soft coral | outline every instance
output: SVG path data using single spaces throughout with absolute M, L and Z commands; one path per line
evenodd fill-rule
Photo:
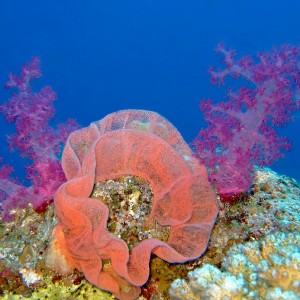
M 277 48 L 265 54 L 259 53 L 257 61 L 247 56 L 239 60 L 234 60 L 235 52 L 224 48 L 223 44 L 219 44 L 216 52 L 224 54 L 225 69 L 217 71 L 212 67 L 210 71 L 212 84 L 225 85 L 225 78 L 230 75 L 234 79 L 243 78 L 248 82 L 238 89 L 236 93 L 229 89 L 228 95 L 229 101 L 213 105 L 211 100 L 203 100 L 199 105 L 209 126 L 205 129 L 201 130 L 194 142 L 198 158 L 208 166 L 210 174 L 210 180 L 214 182 L 221 196 L 226 197 L 244 192 L 250 187 L 253 177 L 253 165 L 264 167 L 284 156 L 283 151 L 291 149 L 291 145 L 287 139 L 278 136 L 274 126 L 285 126 L 291 119 L 293 114 L 299 107 L 298 99 L 300 87 L 299 48 L 288 46 Z
M 10 174 L 13 170 L 12 166 L 4 165 L 0 170 L 0 198 L 5 219 L 9 219 L 11 209 L 18 207 L 25 207 L 30 201 L 37 211 L 53 198 L 54 193 L 58 187 L 65 179 L 59 160 L 62 145 L 65 141 L 67 137 L 77 126 L 75 120 L 69 120 L 64 124 L 60 124 L 56 130 L 49 126 L 50 121 L 54 116 L 55 110 L 52 102 L 56 99 L 56 95 L 51 87 L 44 87 L 37 93 L 33 91 L 30 85 L 30 80 L 42 77 L 39 64 L 39 59 L 34 57 L 31 61 L 23 66 L 19 76 L 9 74 L 9 81 L 4 85 L 8 88 L 17 88 L 18 92 L 13 94 L 9 101 L 0 106 L 0 110 L 6 118 L 8 122 L 13 122 L 16 127 L 16 133 L 8 137 L 8 142 L 10 150 L 17 150 L 22 157 L 29 158 L 33 163 L 26 167 L 27 175 L 27 179 L 31 181 L 31 187 L 26 187 L 18 183 L 10 178 Z

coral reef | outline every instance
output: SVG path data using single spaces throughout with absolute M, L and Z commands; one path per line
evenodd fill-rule
M 252 191 L 255 196 L 250 195 L 249 199 L 252 203 L 252 208 L 248 206 L 247 210 L 252 210 L 252 213 L 248 212 L 249 215 L 247 223 L 248 225 L 256 236 L 264 236 L 276 231 L 282 231 L 287 232 L 296 231 L 300 231 L 300 194 L 299 185 L 295 180 L 283 175 L 280 175 L 269 169 L 258 169 L 255 174 L 255 179 Z
M 77 126 L 73 120 L 54 129 L 48 124 L 54 115 L 55 93 L 47 86 L 37 93 L 30 86 L 31 79 L 40 78 L 39 60 L 35 58 L 23 67 L 20 76 L 10 75 L 7 87 L 18 89 L 8 102 L 0 106 L 0 110 L 9 121 L 15 124 L 17 132 L 8 138 L 9 147 L 33 162 L 26 168 L 31 187 L 25 187 L 9 176 L 14 168 L 4 164 L 0 170 L 0 195 L 2 215 L 0 222 L 0 297 L 7 299 L 29 298 L 34 299 L 137 299 L 141 300 L 172 299 L 300 299 L 300 215 L 300 188 L 295 180 L 277 174 L 269 169 L 254 168 L 253 165 L 264 166 L 283 156 L 282 152 L 291 146 L 285 138 L 280 138 L 273 127 L 286 124 L 299 106 L 299 49 L 287 46 L 259 55 L 259 62 L 245 58 L 235 62 L 232 50 L 227 52 L 221 44 L 217 50 L 225 55 L 226 70 L 220 72 L 210 71 L 213 81 L 223 84 L 225 76 L 244 77 L 251 82 L 236 92 L 229 91 L 230 102 L 214 105 L 209 101 L 202 102 L 201 107 L 210 127 L 201 131 L 195 142 L 200 160 L 209 166 L 210 179 L 219 189 L 222 199 L 214 194 L 208 181 L 205 167 L 201 165 L 173 125 L 156 113 L 136 110 L 119 111 L 81 130 L 73 132 L 68 139 L 62 157 L 63 174 L 60 163 L 61 147 L 69 134 Z M 56 188 L 55 211 L 52 201 Z M 219 219 L 214 227 L 219 208 Z M 100 288 L 113 293 L 102 292 Z
M 205 167 L 200 165 L 178 132 L 167 120 L 153 112 L 133 110 L 126 110 L 109 115 L 100 121 L 93 123 L 88 127 L 71 134 L 63 151 L 62 164 L 68 181 L 60 187 L 55 195 L 55 207 L 59 220 L 53 244 L 55 249 L 52 253 L 60 257 L 63 252 L 70 266 L 81 270 L 89 281 L 99 287 L 112 292 L 120 299 L 134 299 L 141 293 L 138 287 L 144 284 L 149 276 L 149 265 L 150 255 L 153 254 L 169 262 L 184 262 L 197 258 L 206 250 L 211 231 L 214 225 L 218 211 L 215 196 L 208 181 Z M 117 179 L 128 174 L 137 176 L 149 182 L 153 192 L 153 203 L 148 216 L 143 216 L 144 232 L 156 224 L 171 229 L 166 241 L 154 237 L 145 239 L 133 246 L 130 252 L 126 242 L 108 230 L 109 207 L 104 202 L 90 197 L 96 183 Z M 127 206 L 131 206 L 132 202 L 121 204 L 115 207 L 120 213 L 120 219 L 123 219 Z M 141 216 L 147 211 L 139 211 Z
M 165 242 L 168 240 L 170 232 L 170 226 L 162 226 L 156 221 L 149 225 L 148 219 L 153 203 L 153 193 L 150 185 L 146 180 L 133 176 L 125 176 L 120 178 L 116 181 L 112 180 L 95 184 L 91 197 L 96 198 L 106 204 L 109 209 L 109 218 L 107 224 L 109 231 L 119 238 L 125 241 L 128 246 L 130 251 L 139 243 L 143 240 L 151 238 L 156 238 Z
M 176 279 L 171 285 L 170 292 L 171 299 L 179 300 L 184 299 L 190 300 L 195 299 L 224 300 L 222 299 L 249 299 L 258 300 L 262 299 L 269 300 L 279 299 L 294 300 L 299 299 L 300 295 L 300 234 L 296 232 L 286 234 L 278 232 L 268 236 L 264 239 L 260 241 L 255 241 L 237 245 L 231 248 L 224 257 L 221 270 L 211 265 L 206 265 L 189 273 L 187 280 Z
M 286 138 L 279 137 L 274 126 L 283 126 L 291 121 L 293 113 L 299 110 L 300 73 L 299 62 L 299 48 L 286 45 L 275 49 L 265 54 L 260 53 L 257 60 L 247 56 L 235 61 L 235 52 L 231 50 L 227 51 L 221 43 L 216 51 L 224 55 L 225 70 L 215 71 L 213 67 L 210 71 L 213 84 L 225 85 L 225 78 L 230 76 L 234 79 L 240 79 L 236 83 L 244 82 L 244 85 L 240 87 L 236 93 L 229 89 L 226 101 L 213 104 L 211 100 L 202 100 L 200 107 L 208 124 L 207 129 L 202 129 L 194 142 L 199 160 L 208 167 L 210 181 L 216 186 L 221 197 L 226 199 L 230 196 L 248 191 L 253 181 L 254 171 L 254 165 L 261 167 L 269 166 L 275 161 L 283 157 L 285 151 L 292 147 Z
M 27 209 L 15 209 L 13 213 L 14 219 L 12 222 L 0 223 L 0 263 L 12 272 L 18 271 L 22 268 L 25 272 L 25 269 L 32 270 L 36 269 L 43 259 L 47 248 L 51 240 L 53 228 L 56 226 L 56 219 L 53 206 L 49 206 L 44 214 L 37 214 L 30 203 Z
M 210 248 L 214 257 L 214 264 L 217 263 L 217 257 L 221 256 L 228 250 L 228 246 L 232 246 L 245 241 L 249 241 L 260 238 L 277 231 L 289 232 L 296 231 L 300 231 L 300 190 L 299 186 L 295 180 L 278 174 L 267 168 L 265 169 L 257 169 L 254 178 L 254 183 L 249 194 L 245 194 L 240 199 L 235 202 L 227 203 L 220 203 L 220 212 L 218 220 L 214 228 L 210 242 Z M 204 259 L 206 263 L 211 263 L 210 254 L 208 252 Z
M 243 281 L 235 276 L 229 278 L 220 268 L 229 249 L 238 244 L 257 240 L 278 231 L 289 233 L 300 231 L 299 196 L 300 189 L 296 181 L 285 176 L 281 176 L 269 169 L 256 169 L 254 184 L 250 195 L 245 195 L 242 199 L 226 204 L 220 203 L 220 214 L 211 236 L 210 245 L 205 255 L 195 260 L 180 264 L 169 263 L 154 255 L 150 262 L 150 276 L 146 284 L 141 287 L 141 294 L 138 300 L 169 299 L 168 290 L 172 282 L 179 278 L 186 278 L 189 272 L 202 266 L 206 266 L 202 272 L 211 274 L 214 272 L 225 278 L 227 283 L 241 292 L 245 291 Z M 44 214 L 38 214 L 30 207 L 26 210 L 14 209 L 13 216 L 15 221 L 1 224 L 1 255 L 5 257 L 0 260 L 1 264 L 0 292 L 3 299 L 18 299 L 22 297 L 29 297 L 33 299 L 43 298 L 60 299 L 114 299 L 114 296 L 101 292 L 99 288 L 88 283 L 85 279 L 84 274 L 76 270 L 68 275 L 63 275 L 50 271 L 45 263 L 49 249 L 48 244 L 51 237 L 51 231 L 58 221 L 51 204 Z M 110 214 L 107 225 L 112 227 L 111 232 L 116 235 L 121 234 L 123 239 L 127 241 L 129 248 L 142 240 L 143 236 L 135 235 L 137 228 L 128 226 L 137 220 L 131 217 L 130 206 L 121 206 L 124 200 L 133 199 L 133 210 L 136 198 L 141 206 L 145 203 L 153 203 L 153 193 L 148 182 L 133 176 L 125 176 L 115 180 L 110 180 L 95 185 L 93 193 L 99 201 L 103 201 L 112 210 L 111 204 L 118 205 L 124 218 L 120 220 L 126 229 L 112 225 L 117 219 L 114 214 Z M 276 299 L 274 295 L 282 295 L 282 299 L 293 299 L 290 292 L 274 287 L 269 293 L 271 299 Z M 27 245 L 34 245 L 36 250 L 32 256 Z M 26 281 L 40 279 L 27 287 Z M 110 265 L 108 260 L 104 260 L 104 268 Z M 229 282 L 230 278 L 236 280 Z M 139 192 L 139 197 L 135 198 Z
M 71 274 L 62 276 L 46 268 L 46 260 L 49 244 L 51 240 L 53 229 L 57 223 L 57 218 L 55 214 L 53 204 L 48 206 L 43 214 L 37 214 L 30 203 L 26 209 L 16 208 L 13 212 L 13 220 L 8 222 L 0 223 L 0 299 L 20 299 L 24 298 L 37 299 L 69 299 L 93 299 L 98 300 L 113 299 L 114 297 L 92 285 L 85 280 L 82 273 L 75 271 Z
M 297 281 L 299 277 L 299 255 L 300 247 L 299 243 L 300 219 L 300 188 L 295 180 L 278 174 L 272 170 L 267 169 L 256 169 L 253 185 L 250 194 L 244 194 L 242 198 L 226 204 L 220 202 L 220 212 L 218 220 L 213 230 L 208 250 L 204 256 L 194 262 L 193 271 L 187 276 L 180 276 L 188 279 L 179 279 L 172 285 L 171 292 L 173 298 L 188 299 L 226 299 L 225 295 L 230 299 L 299 299 L 299 284 L 297 287 Z M 255 258 L 261 261 L 266 260 L 269 265 L 268 274 L 261 268 L 265 265 L 264 261 L 258 268 L 258 261 L 254 261 Z M 197 287 L 202 292 L 191 290 L 194 283 Z M 250 270 L 255 271 L 258 275 L 249 276 Z M 234 267 L 241 267 L 238 273 Z M 255 283 L 250 285 L 250 278 Z M 277 276 L 275 269 L 280 272 Z M 206 285 L 205 292 L 202 285 Z M 258 280 L 257 287 L 254 285 Z M 188 280 L 192 279 L 193 284 Z M 286 283 L 290 285 L 281 285 Z

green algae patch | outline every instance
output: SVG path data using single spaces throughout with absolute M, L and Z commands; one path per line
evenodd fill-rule
M 47 299 L 56 300 L 74 300 L 78 299 L 107 300 L 111 300 L 116 298 L 110 294 L 99 289 L 88 283 L 87 281 L 83 280 L 78 284 L 68 284 L 67 280 L 65 283 L 63 278 L 58 281 L 52 282 L 54 280 L 50 277 L 43 279 L 43 287 L 40 287 L 31 293 L 30 299 L 35 300 Z M 4 296 L 3 299 L 8 300 L 15 300 L 20 299 L 20 295 L 9 293 Z

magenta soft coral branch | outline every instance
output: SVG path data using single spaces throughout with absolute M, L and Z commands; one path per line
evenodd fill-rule
M 291 148 L 289 141 L 283 137 L 279 137 L 274 127 L 286 125 L 292 118 L 292 114 L 299 109 L 300 72 L 299 65 L 299 48 L 286 45 L 275 49 L 265 54 L 259 53 L 256 60 L 248 56 L 238 60 L 234 60 L 235 50 L 226 50 L 221 43 L 217 49 L 217 53 L 221 53 L 224 57 L 225 69 L 216 71 L 213 67 L 209 70 L 212 84 L 225 85 L 225 80 L 229 75 L 234 79 L 246 79 L 245 84 L 238 89 L 235 93 L 231 90 L 228 91 L 228 101 L 215 104 L 210 99 L 201 101 L 200 108 L 208 125 L 207 129 L 202 129 L 194 142 L 198 158 L 208 166 L 211 180 L 216 186 L 220 194 L 225 197 L 238 194 L 247 190 L 252 182 L 254 165 L 264 167 L 283 157 L 285 151 Z
M 1 113 L 5 116 L 7 121 L 15 124 L 16 132 L 12 135 L 8 137 L 8 144 L 11 151 L 16 150 L 23 157 L 29 158 L 33 164 L 26 166 L 27 179 L 31 181 L 31 187 L 26 187 L 18 183 L 9 176 L 13 171 L 12 166 L 3 165 L 0 171 L 0 192 L 1 208 L 5 219 L 9 219 L 11 210 L 16 207 L 25 207 L 30 201 L 37 211 L 53 198 L 55 192 L 58 187 L 65 179 L 60 163 L 59 158 L 61 154 L 62 144 L 66 141 L 68 134 L 78 127 L 74 120 L 70 120 L 63 124 L 59 124 L 56 130 L 49 126 L 49 122 L 53 119 L 55 112 L 53 103 L 56 98 L 56 95 L 51 87 L 44 87 L 38 92 L 34 92 L 30 85 L 31 80 L 42 77 L 38 58 L 34 57 L 30 62 L 24 65 L 21 69 L 21 74 L 18 76 L 10 74 L 9 79 L 5 86 L 8 88 L 14 88 L 18 91 L 13 93 L 9 101 L 0 106 Z

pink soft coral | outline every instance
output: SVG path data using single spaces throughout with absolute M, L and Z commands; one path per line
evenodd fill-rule
M 283 151 L 291 149 L 291 145 L 287 139 L 278 136 L 274 126 L 285 126 L 291 119 L 291 115 L 299 108 L 298 98 L 300 85 L 299 54 L 299 48 L 288 46 L 283 46 L 265 54 L 258 54 L 258 61 L 245 57 L 237 61 L 233 59 L 235 54 L 233 50 L 226 51 L 221 43 L 216 51 L 223 54 L 226 68 L 221 71 L 210 70 L 213 84 L 225 85 L 224 79 L 229 75 L 236 79 L 247 79 L 245 85 L 239 88 L 236 93 L 230 90 L 228 94 L 229 101 L 213 105 L 211 100 L 205 100 L 201 102 L 200 107 L 208 124 L 206 129 L 201 130 L 194 142 L 199 159 L 208 166 L 210 173 L 210 179 L 216 186 L 221 196 L 226 197 L 244 192 L 250 187 L 253 177 L 253 165 L 264 167 L 284 156 Z
M 10 150 L 17 150 L 22 157 L 29 158 L 33 163 L 26 167 L 27 175 L 27 179 L 31 181 L 31 187 L 26 187 L 19 184 L 9 177 L 14 168 L 5 164 L 0 170 L 0 198 L 5 219 L 9 219 L 11 209 L 18 207 L 25 207 L 29 202 L 33 204 L 34 208 L 38 211 L 49 201 L 53 198 L 54 193 L 60 184 L 66 180 L 61 168 L 59 158 L 62 146 L 70 132 L 77 128 L 76 122 L 72 120 L 67 121 L 66 124 L 60 124 L 56 130 L 49 126 L 50 120 L 54 117 L 55 111 L 53 102 L 56 98 L 54 91 L 49 87 L 44 87 L 37 93 L 32 90 L 30 84 L 31 80 L 42 76 L 39 65 L 39 59 L 35 57 L 28 63 L 23 66 L 19 77 L 10 73 L 6 88 L 18 88 L 18 93 L 14 93 L 9 101 L 0 106 L 0 110 L 6 118 L 8 122 L 13 122 L 16 127 L 16 133 L 8 137 L 8 142 Z

